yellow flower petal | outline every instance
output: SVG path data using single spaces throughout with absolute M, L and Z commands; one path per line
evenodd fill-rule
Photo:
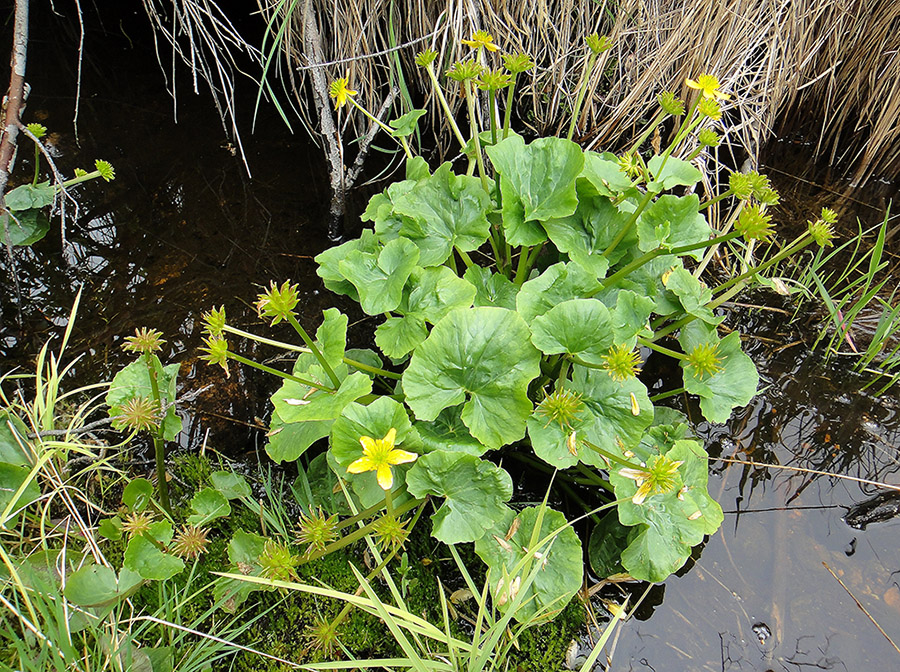
M 371 437 L 367 436 L 360 436 L 360 442 L 366 455 L 370 455 L 374 451 L 376 447 L 376 440 Z
M 364 456 L 351 463 L 347 468 L 348 473 L 357 474 L 373 470 L 377 467 L 372 460 L 367 456 Z
M 389 464 L 394 465 L 411 462 L 415 461 L 419 455 L 399 449 L 395 449 L 390 451 L 386 457 L 386 462 Z
M 376 473 L 379 486 L 386 491 L 391 490 L 393 483 L 393 476 L 390 467 L 386 463 L 378 466 Z
M 382 440 L 383 444 L 388 445 L 392 448 L 394 445 L 396 439 L 397 431 L 396 429 L 392 427 L 385 436 Z
M 649 481 L 644 481 L 640 486 L 636 492 L 632 499 L 633 504 L 637 505 L 641 505 L 649 494 L 651 489 L 651 485 Z

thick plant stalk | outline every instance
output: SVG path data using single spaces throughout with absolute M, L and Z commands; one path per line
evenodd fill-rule
M 20 120 L 20 114 L 25 102 L 25 73 L 27 56 L 29 0 L 17 0 L 15 8 L 14 37 L 11 61 L 11 72 L 7 103 L 4 110 L 2 136 L 0 143 L 0 193 L 5 197 L 6 187 L 15 159 Z

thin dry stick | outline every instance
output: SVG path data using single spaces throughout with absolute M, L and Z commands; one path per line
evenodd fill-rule
M 868 611 L 865 607 L 853 594 L 850 590 L 831 568 L 827 563 L 823 561 L 822 564 L 844 589 L 857 605 L 870 620 L 880 632 L 888 641 L 899 654 L 900 650 L 897 645 Z
M 778 469 L 831 477 L 855 482 L 868 485 L 872 485 L 894 491 L 900 492 L 900 486 L 885 483 L 868 479 L 830 472 L 787 465 L 782 465 L 762 463 L 749 460 L 742 460 L 731 458 L 714 458 L 710 457 L 709 460 L 740 464 L 764 468 Z

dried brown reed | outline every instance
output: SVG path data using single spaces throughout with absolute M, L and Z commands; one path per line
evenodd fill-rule
M 755 157 L 761 146 L 777 132 L 801 127 L 817 137 L 821 156 L 850 170 L 856 183 L 900 168 L 900 54 L 900 3 L 867 0 L 622 0 L 615 4 L 601 0 L 438 0 L 257 0 L 270 26 L 268 43 L 262 48 L 271 80 L 278 57 L 310 127 L 308 85 L 310 68 L 302 37 L 302 9 L 312 1 L 322 41 L 327 81 L 348 75 L 364 106 L 377 110 L 390 83 L 397 83 L 398 63 L 414 95 L 427 96 L 427 83 L 412 63 L 414 53 L 428 46 L 439 50 L 444 67 L 470 52 L 458 42 L 479 28 L 488 31 L 505 50 L 530 52 L 539 66 L 523 80 L 520 120 L 538 132 L 555 133 L 567 122 L 586 55 L 583 36 L 595 31 L 613 36 L 615 46 L 589 83 L 587 102 L 579 122 L 577 139 L 611 150 L 625 148 L 640 132 L 640 124 L 656 110 L 655 95 L 665 89 L 688 95 L 684 80 L 701 72 L 715 73 L 733 98 L 725 107 L 730 128 L 726 141 L 736 157 Z M 176 6 L 203 5 L 208 13 L 211 0 L 176 0 Z M 352 114 L 358 135 L 365 131 L 365 122 Z

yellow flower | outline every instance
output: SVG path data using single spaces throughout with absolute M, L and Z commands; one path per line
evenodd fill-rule
M 331 83 L 329 91 L 329 96 L 335 100 L 335 109 L 339 109 L 347 103 L 348 98 L 357 94 L 357 91 L 349 88 L 349 76 L 340 78 Z
M 479 29 L 473 33 L 471 39 L 467 40 L 461 40 L 462 43 L 475 49 L 484 48 L 492 52 L 498 51 L 499 47 L 493 43 L 493 38 L 491 34 Z
M 720 85 L 718 79 L 714 76 L 706 74 L 701 74 L 696 81 L 687 78 L 686 82 L 687 86 L 694 89 L 700 90 L 703 97 L 708 98 L 722 100 L 728 100 L 730 96 L 721 92 L 719 88 Z
M 679 467 L 683 464 L 683 461 L 675 461 L 664 455 L 659 455 L 652 458 L 646 467 L 641 469 L 623 468 L 618 471 L 620 475 L 633 480 L 639 485 L 638 489 L 632 498 L 632 502 L 636 505 L 641 505 L 647 497 L 656 494 L 663 494 L 677 490 L 681 483 L 677 476 Z
M 368 436 L 359 437 L 364 455 L 350 464 L 347 468 L 348 473 L 357 474 L 369 471 L 376 471 L 377 480 L 380 487 L 387 491 L 393 488 L 393 477 L 390 466 L 416 461 L 417 454 L 393 448 L 397 432 L 395 428 L 391 428 L 383 439 L 374 439 Z

